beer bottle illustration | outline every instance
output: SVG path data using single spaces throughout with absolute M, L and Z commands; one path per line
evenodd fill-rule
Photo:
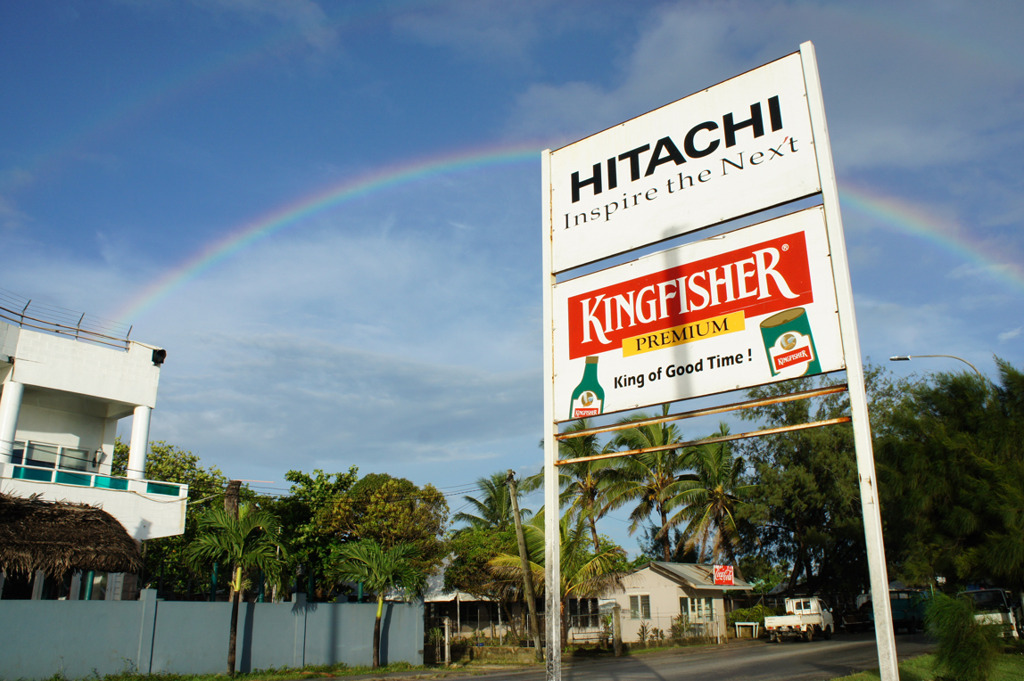
M 603 414 L 604 396 L 604 390 L 599 383 L 597 372 L 598 356 L 587 356 L 583 377 L 573 392 L 571 398 L 571 406 L 570 410 L 571 418 L 583 418 Z

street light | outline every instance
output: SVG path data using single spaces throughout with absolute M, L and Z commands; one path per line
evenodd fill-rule
M 890 361 L 908 361 L 914 358 L 949 358 L 961 361 L 969 366 L 978 376 L 982 376 L 981 372 L 972 364 L 963 358 L 957 356 L 945 354 L 921 354 L 917 355 L 894 356 L 890 357 Z

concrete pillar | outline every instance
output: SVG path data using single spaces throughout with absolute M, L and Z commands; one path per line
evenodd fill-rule
M 32 591 L 31 600 L 37 601 L 42 600 L 43 590 L 45 584 L 46 574 L 41 570 L 37 570 L 33 572 L 32 587 Z
M 24 385 L 15 381 L 11 381 L 3 384 L 3 388 L 0 394 L 0 464 L 10 463 L 14 440 L 16 436 L 17 423 L 24 392 Z
M 82 585 L 82 571 L 77 571 L 72 576 L 70 583 L 69 592 L 67 600 L 80 600 L 81 589 Z
M 145 466 L 149 435 L 151 416 L 151 408 L 147 406 L 137 406 L 134 411 L 130 444 L 128 468 L 126 477 L 130 479 L 145 479 Z

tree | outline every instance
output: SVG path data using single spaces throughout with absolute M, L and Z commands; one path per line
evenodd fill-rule
M 375 540 L 365 539 L 360 541 L 342 545 L 333 552 L 329 574 L 334 579 L 360 583 L 377 595 L 377 607 L 373 635 L 372 668 L 380 667 L 380 640 L 384 598 L 389 590 L 403 589 L 407 594 L 421 590 L 426 576 L 416 565 L 417 547 L 411 544 L 398 544 L 386 549 Z
M 327 474 L 317 468 L 311 475 L 290 469 L 284 477 L 292 484 L 289 494 L 272 504 L 273 511 L 281 520 L 282 536 L 288 537 L 293 565 L 310 576 L 323 574 L 326 561 L 332 552 L 342 541 L 338 534 L 330 530 L 329 525 L 335 506 L 345 493 L 349 491 L 358 478 L 356 466 L 352 466 L 347 473 Z M 328 600 L 331 594 L 325 591 L 308 594 L 308 598 Z
M 982 623 L 975 616 L 975 611 L 971 600 L 951 597 L 937 592 L 929 601 L 925 617 L 926 630 L 937 643 L 934 667 L 949 674 L 940 678 L 956 679 L 960 681 L 987 681 L 1000 651 L 998 626 Z
M 477 497 L 467 495 L 462 498 L 477 514 L 460 511 L 453 516 L 453 521 L 464 523 L 471 529 L 491 529 L 504 530 L 510 528 L 513 522 L 511 497 L 506 483 L 506 472 L 497 472 L 488 477 L 479 478 L 476 483 L 481 495 Z M 523 512 L 529 515 L 529 510 Z
M 609 506 L 614 508 L 632 502 L 637 502 L 630 515 L 630 533 L 635 532 L 653 514 L 662 547 L 662 558 L 666 561 L 671 560 L 670 531 L 673 526 L 670 516 L 671 500 L 685 488 L 680 475 L 689 467 L 690 453 L 679 448 L 665 447 L 682 442 L 681 431 L 673 424 L 664 422 L 639 425 L 620 432 L 613 440 L 615 446 L 621 449 L 641 452 L 623 458 L 615 471 L 615 477 L 608 485 Z M 652 418 L 645 413 L 624 418 L 620 423 L 625 424 Z M 668 416 L 668 404 L 662 407 L 662 417 Z
M 239 508 L 237 517 L 223 509 L 215 508 L 208 511 L 200 519 L 197 537 L 189 547 L 189 554 L 196 563 L 224 562 L 232 566 L 231 587 L 233 591 L 230 621 L 229 645 L 227 663 L 229 676 L 234 676 L 235 670 L 237 627 L 239 603 L 245 583 L 243 577 L 247 571 L 257 570 L 266 575 L 276 575 L 281 565 L 280 555 L 283 551 L 277 518 L 269 512 L 257 509 L 249 504 L 243 504 Z
M 753 468 L 747 483 L 755 485 L 738 516 L 758 528 L 747 540 L 740 553 L 771 556 L 773 565 L 790 565 L 789 588 L 804 580 L 809 591 L 857 592 L 868 582 L 859 483 L 852 429 L 849 425 L 834 425 L 759 437 L 745 441 L 740 449 Z M 797 425 L 850 415 L 848 394 L 843 392 L 816 398 L 774 403 L 744 411 L 742 417 L 766 427 Z M 876 433 L 885 430 L 888 414 L 900 395 L 901 384 L 893 382 L 880 368 L 868 366 L 865 371 L 869 410 Z M 835 384 L 829 377 L 815 376 L 770 385 L 748 391 L 751 399 L 774 397 Z
M 445 591 L 462 591 L 483 599 L 489 599 L 497 602 L 499 607 L 509 613 L 509 603 L 518 595 L 518 591 L 496 578 L 488 569 L 489 562 L 498 555 L 516 553 L 516 537 L 514 528 L 503 529 L 466 527 L 454 533 L 448 543 L 449 553 L 443 574 Z M 514 639 L 520 638 L 513 618 L 507 617 Z
M 425 574 L 430 574 L 439 566 L 446 553 L 444 537 L 448 524 L 448 504 L 443 494 L 429 484 L 419 487 L 404 478 L 395 478 L 385 474 L 369 474 L 357 482 L 334 504 L 329 523 L 329 529 L 337 534 L 339 539 L 349 541 L 372 539 L 386 550 L 404 543 L 415 546 L 414 565 Z
M 561 609 L 560 616 L 562 640 L 567 640 L 568 624 L 568 603 L 570 599 L 596 597 L 608 588 L 620 582 L 622 574 L 618 569 L 622 564 L 626 552 L 614 544 L 603 542 L 597 552 L 590 551 L 590 538 L 581 517 L 567 514 L 560 519 L 560 573 Z M 543 510 L 524 526 L 530 569 L 533 574 L 534 585 L 544 585 L 545 546 L 544 515 Z M 507 580 L 509 584 L 521 583 L 522 569 L 518 555 L 502 554 L 490 561 L 490 569 L 498 578 Z
M 221 496 L 227 482 L 226 476 L 215 466 L 203 467 L 198 455 L 163 441 L 154 441 L 149 444 L 146 460 L 146 475 L 148 479 L 188 485 L 188 503 L 186 507 L 185 530 L 182 535 L 145 540 L 143 544 L 143 582 L 156 587 L 161 598 L 173 595 L 188 597 L 195 593 L 206 593 L 205 578 L 196 573 L 187 555 L 187 547 L 194 541 L 199 518 L 205 508 L 222 502 Z M 115 442 L 114 456 L 112 462 L 112 475 L 125 476 L 130 448 L 118 438 Z
M 762 552 L 772 555 L 776 563 L 790 564 L 789 585 L 791 589 L 803 578 L 812 593 L 823 586 L 823 580 L 843 580 L 839 572 L 845 564 L 865 565 L 855 457 L 851 433 L 838 425 L 761 437 L 744 443 L 745 451 L 754 468 L 753 479 L 757 486 L 749 516 L 759 528 L 756 544 Z M 764 426 L 773 427 L 801 424 L 846 414 L 846 401 L 829 396 L 817 401 L 809 399 L 772 404 L 743 412 L 743 418 L 759 419 Z M 750 391 L 750 398 L 767 398 L 808 389 L 820 381 L 813 378 L 767 386 Z M 860 584 L 866 574 L 852 581 Z
M 449 560 L 445 566 L 444 575 L 444 590 L 449 591 L 463 591 L 478 597 L 503 600 L 506 590 L 495 582 L 495 578 L 487 569 L 488 564 L 496 555 L 516 552 L 515 529 L 476 528 L 468 527 L 454 533 L 449 543 Z
M 894 413 L 890 425 L 876 443 L 889 560 L 904 581 L 928 585 L 941 575 L 952 583 L 988 582 L 1018 589 L 1024 588 L 1024 466 L 1020 454 L 1024 441 L 1023 374 L 1005 362 L 997 359 L 999 379 L 995 384 L 973 373 L 941 373 L 909 386 Z
M 600 549 L 600 539 L 597 529 L 597 522 L 611 510 L 609 492 L 615 479 L 616 461 L 609 459 L 568 463 L 559 467 L 559 482 L 562 502 L 569 501 L 569 512 L 578 514 L 588 526 L 595 551 Z M 560 458 L 564 460 L 595 456 L 613 451 L 614 445 L 610 442 L 601 444 L 596 434 L 588 434 L 559 441 Z M 584 418 L 573 423 L 565 432 L 572 433 L 584 431 L 590 428 L 590 423 Z
M 740 532 L 737 511 L 753 489 L 753 485 L 744 483 L 745 463 L 742 457 L 733 456 L 731 442 L 719 442 L 694 447 L 691 460 L 694 472 L 684 478 L 685 485 L 670 501 L 671 507 L 680 509 L 669 519 L 672 525 L 686 525 L 682 535 L 685 550 L 696 550 L 698 562 L 726 562 L 735 565 L 737 561 L 737 548 L 740 542 Z M 729 427 L 722 423 L 717 436 L 722 437 L 729 435 Z

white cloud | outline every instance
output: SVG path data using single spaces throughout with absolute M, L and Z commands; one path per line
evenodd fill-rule
M 558 133 L 575 137 L 605 128 L 795 50 L 807 39 L 815 43 L 839 170 L 887 167 L 923 169 L 976 155 L 981 148 L 997 154 L 1006 134 L 1014 135 L 1023 107 L 1016 94 L 1023 83 L 1021 70 L 1008 65 L 1024 62 L 1024 47 L 1010 27 L 1024 19 L 1022 6 L 990 8 L 970 3 L 949 3 L 940 10 L 875 2 L 852 5 L 824 5 L 783 2 L 725 2 L 661 6 L 649 12 L 644 30 L 614 81 L 606 85 L 571 80 L 534 83 L 521 93 L 509 127 L 523 134 Z
M 998 339 L 1001 343 L 1015 340 L 1021 337 L 1022 333 L 1024 333 L 1024 327 L 1015 327 L 1017 328 L 1003 332 L 998 335 Z

